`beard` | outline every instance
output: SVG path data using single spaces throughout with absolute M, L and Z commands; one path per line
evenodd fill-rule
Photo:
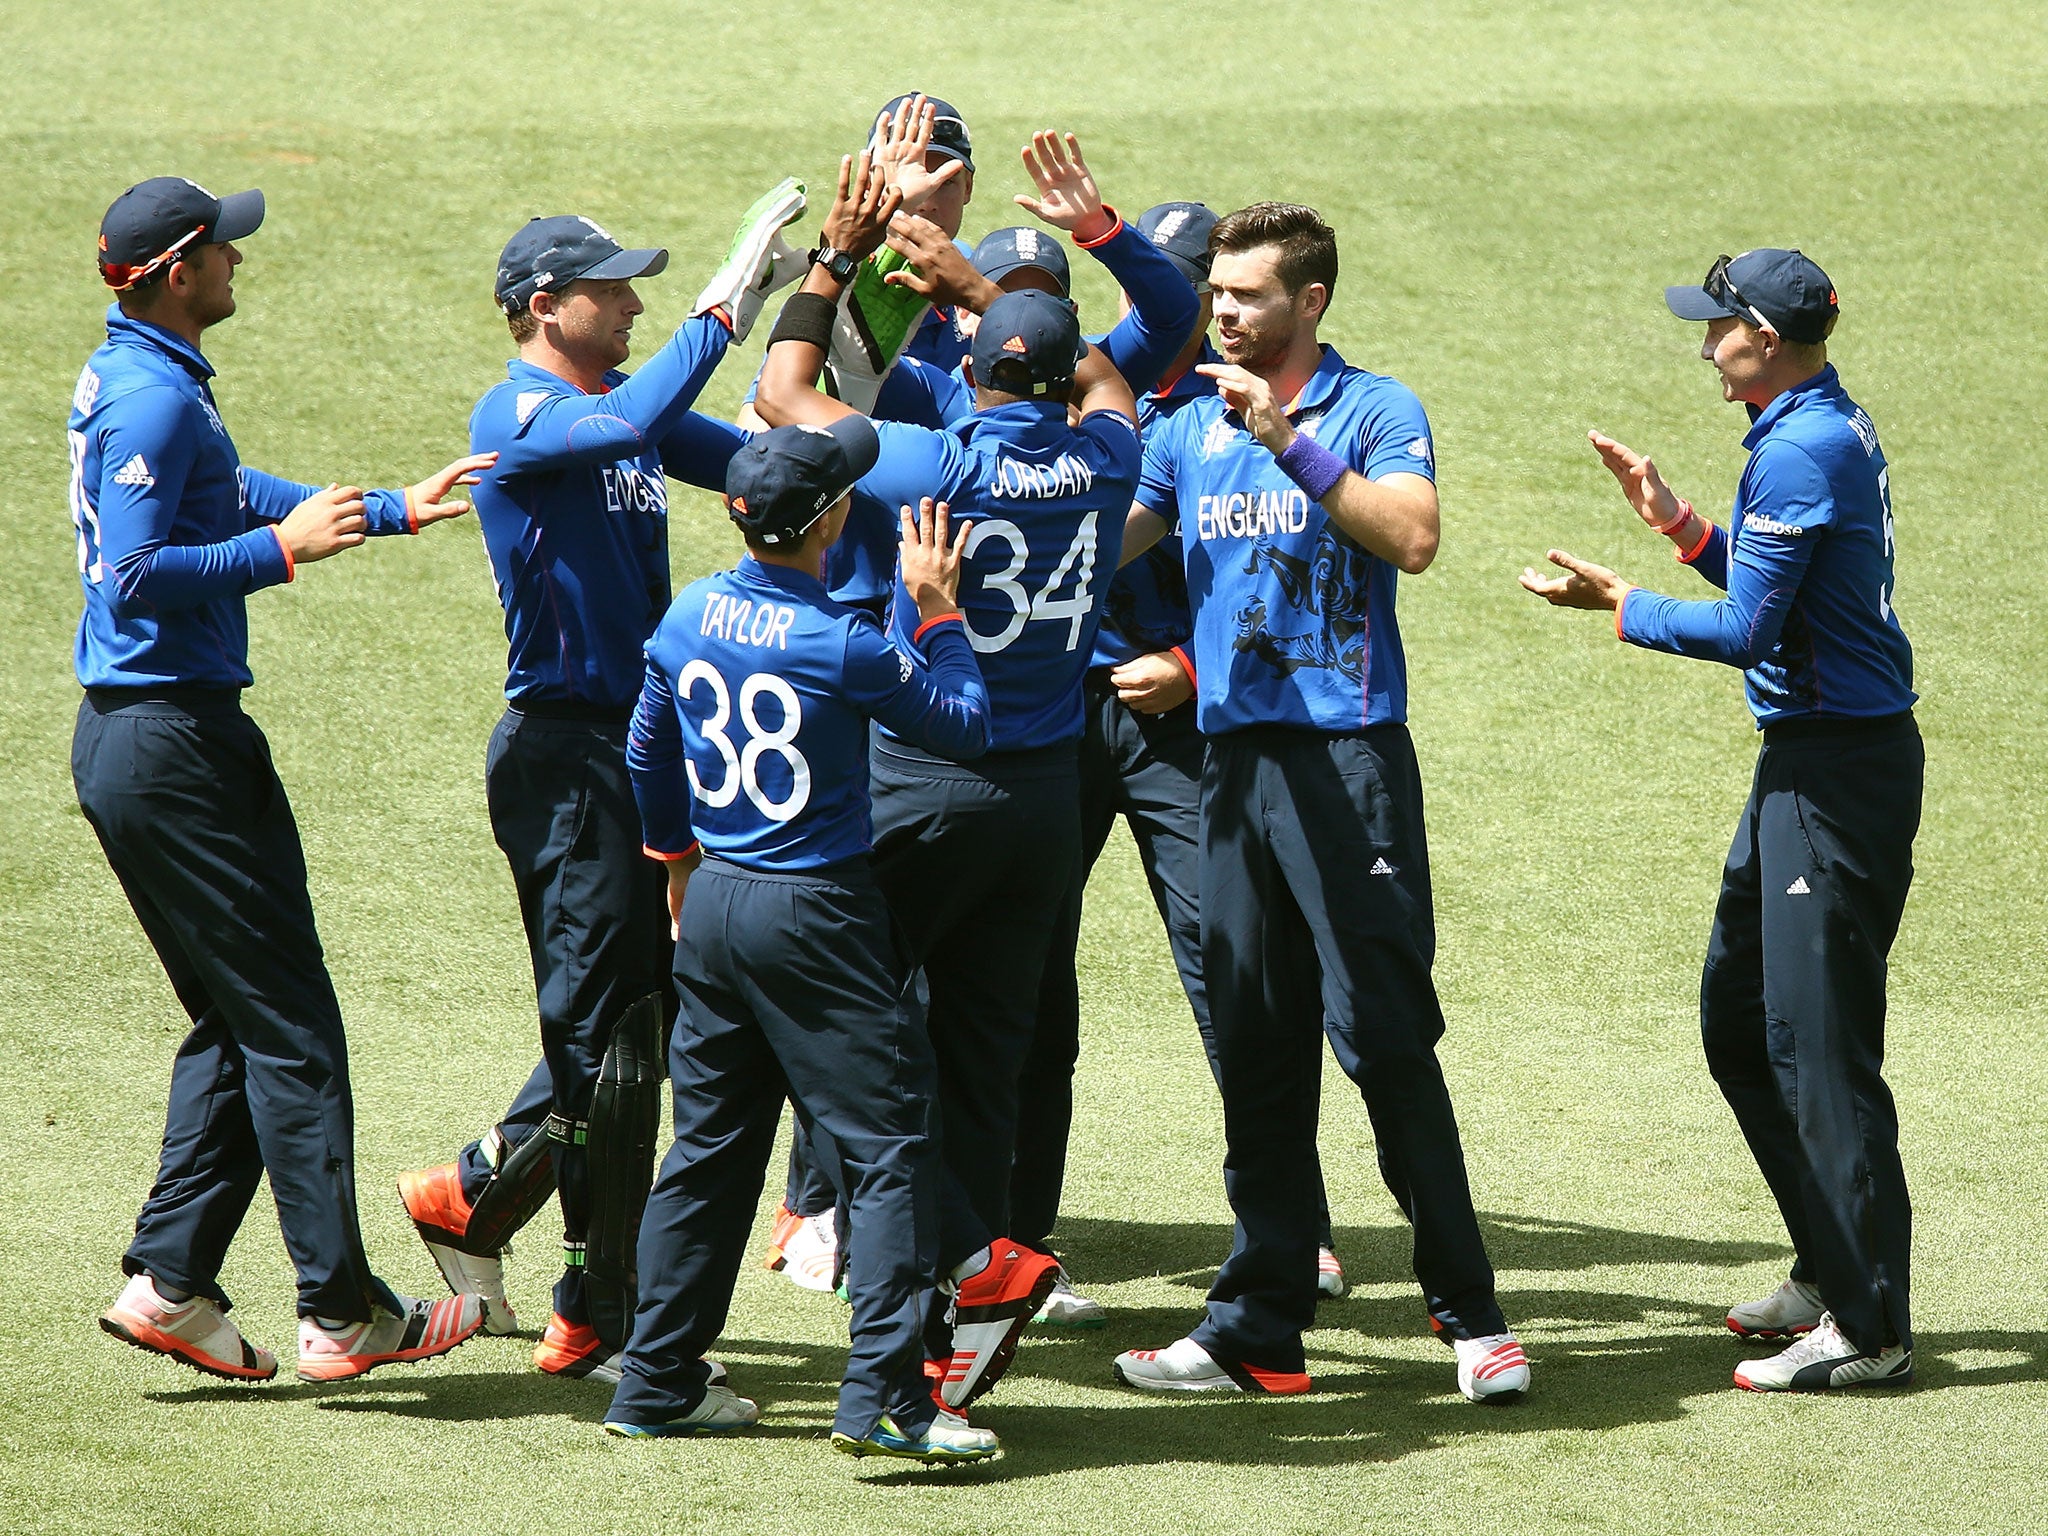
M 1275 366 L 1283 360 L 1294 342 L 1295 328 L 1290 326 L 1272 326 L 1244 330 L 1234 342 L 1219 340 L 1219 348 L 1228 363 L 1256 372 Z

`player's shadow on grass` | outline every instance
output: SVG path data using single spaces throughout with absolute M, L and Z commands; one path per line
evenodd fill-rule
M 1480 1224 L 1492 1261 L 1498 1270 L 1572 1271 L 1608 1265 L 1649 1263 L 1727 1267 L 1791 1257 L 1791 1249 L 1783 1242 L 1701 1239 L 1503 1213 L 1480 1213 Z M 1136 1222 L 1062 1216 L 1054 1239 L 1079 1287 L 1158 1278 L 1205 1292 L 1231 1245 L 1231 1227 L 1222 1224 Z M 1339 1227 L 1335 1239 L 1350 1282 L 1355 1285 L 1410 1280 L 1411 1229 L 1398 1221 L 1381 1227 Z

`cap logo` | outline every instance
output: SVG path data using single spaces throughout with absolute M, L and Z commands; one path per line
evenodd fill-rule
M 1828 292 L 1827 301 L 1830 305 L 1837 305 L 1838 303 L 1836 291 L 1831 287 Z
M 833 435 L 827 428 L 813 423 L 794 423 L 798 430 L 805 433 L 829 438 Z
M 1177 235 L 1187 222 L 1190 215 L 1187 210 L 1176 209 L 1162 218 L 1154 231 L 1153 238 L 1155 245 L 1166 245 Z
M 1039 251 L 1039 236 L 1037 230 L 1022 228 L 1016 232 L 1016 247 L 1019 255 L 1027 260 L 1037 259 Z
M 592 220 L 585 217 L 578 216 L 578 221 L 599 237 L 615 244 L 618 243 L 610 233 Z
M 1005 352 L 1020 356 L 1028 355 L 1028 347 L 1023 338 L 1013 335 L 1003 342 L 1001 348 Z

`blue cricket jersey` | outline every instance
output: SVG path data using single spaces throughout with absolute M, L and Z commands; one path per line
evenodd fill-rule
M 1722 662 L 1744 670 L 1747 700 L 1759 727 L 1809 717 L 1885 717 L 1913 706 L 1911 649 L 1894 609 L 1894 526 L 1887 464 L 1868 414 L 1847 395 L 1832 364 L 1758 413 L 1743 443 L 1752 452 L 1741 478 L 1727 531 L 1716 527 L 1683 559 L 1728 595 L 1719 601 L 1687 601 L 1632 588 L 1615 614 L 1618 635 L 1639 646 Z
M 1144 655 L 1174 650 L 1193 677 L 1196 671 L 1187 645 L 1193 634 L 1181 538 L 1170 532 L 1141 556 L 1118 571 L 1108 591 L 1091 667 L 1114 667 Z M 1141 434 L 1149 441 L 1161 425 L 1194 400 L 1216 395 L 1215 380 L 1196 371 L 1198 366 L 1222 361 L 1206 339 L 1195 362 L 1178 377 L 1164 381 L 1137 399 Z
M 1149 434 L 1136 501 L 1180 532 L 1194 631 L 1199 729 L 1212 736 L 1256 725 L 1284 725 L 1334 734 L 1406 719 L 1405 660 L 1395 615 L 1396 570 L 1339 531 L 1216 394 L 1186 404 Z M 1428 420 L 1416 395 L 1394 379 L 1351 367 L 1326 344 L 1320 366 L 1286 412 L 1296 427 L 1368 479 L 1400 472 L 1435 478 Z
M 1135 486 L 1140 452 L 1135 423 L 1118 413 L 1097 410 L 1070 428 L 1064 404 L 1023 400 L 982 412 L 947 432 L 898 423 L 877 423 L 881 458 L 857 487 L 854 516 L 885 517 L 893 529 L 903 504 L 915 508 L 923 495 L 948 502 L 954 520 L 974 523 L 965 545 L 959 597 L 970 643 L 980 656 L 994 720 L 991 751 L 1018 751 L 1078 739 L 1083 725 L 1082 681 L 1101 617 L 1103 594 L 1114 572 L 1123 519 Z M 916 625 L 916 607 L 896 582 L 891 627 L 902 642 Z
M 730 329 L 713 314 L 691 318 L 635 374 L 607 373 L 604 393 L 590 396 L 570 381 L 517 357 L 508 363 L 508 378 L 481 397 L 469 420 L 473 452 L 498 452 L 497 465 L 484 472 L 474 498 L 506 619 L 509 700 L 572 702 L 630 711 L 641 690 L 644 643 L 670 602 L 666 476 L 722 492 L 727 464 L 748 434 L 688 409 L 726 351 Z
M 957 618 L 923 624 L 907 649 L 892 644 L 872 616 L 833 601 L 818 578 L 746 557 L 737 568 L 693 583 L 678 596 L 647 646 L 644 683 L 629 735 L 627 755 L 649 854 L 666 860 L 684 857 L 700 842 L 706 852 L 751 869 L 781 871 L 819 868 L 864 854 L 871 846 L 868 776 L 870 718 L 930 751 L 956 758 L 976 757 L 990 742 L 989 706 L 976 659 Z
M 69 417 L 70 491 L 84 606 L 75 644 L 75 672 L 85 687 L 187 686 L 237 689 L 250 686 L 246 594 L 293 579 L 293 563 L 276 524 L 321 487 L 293 482 L 241 465 L 207 383 L 215 371 L 196 348 L 164 328 L 127 316 L 114 303 L 106 313 L 107 341 L 92 354 L 76 383 Z M 367 532 L 376 535 L 415 532 L 403 490 L 377 490 L 365 496 Z

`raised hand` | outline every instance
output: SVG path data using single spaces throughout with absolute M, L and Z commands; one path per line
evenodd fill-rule
M 883 174 L 876 168 L 868 152 L 842 158 L 834 200 L 821 229 L 823 242 L 839 251 L 863 259 L 881 246 L 892 218 L 903 202 L 900 192 L 889 186 Z
M 905 589 L 917 604 L 921 621 L 957 612 L 957 598 L 965 545 L 972 524 L 963 522 L 955 533 L 951 533 L 949 504 L 924 497 L 915 515 L 907 504 L 900 507 L 900 576 Z
M 494 452 L 458 459 L 441 470 L 406 488 L 404 492 L 407 510 L 415 528 L 462 515 L 472 510 L 472 503 L 466 500 L 449 501 L 445 499 L 455 487 L 479 484 L 478 472 L 491 467 L 499 456 Z
M 936 303 L 956 306 L 978 315 L 1001 294 L 1001 288 L 979 273 L 938 225 L 915 214 L 898 212 L 890 222 L 886 245 L 915 264 L 910 268 L 894 270 L 883 277 L 884 284 L 902 286 Z
M 1215 379 L 1219 393 L 1229 408 L 1237 413 L 1254 436 L 1277 456 L 1294 439 L 1294 429 L 1277 402 L 1267 380 L 1236 364 L 1197 364 L 1198 373 Z
M 1636 454 L 1633 450 L 1596 430 L 1588 432 L 1589 440 L 1621 487 L 1625 497 L 1641 519 L 1655 532 L 1668 535 L 1682 533 L 1683 525 L 1691 519 L 1680 500 L 1663 480 L 1648 456 Z
M 1547 560 L 1569 573 L 1562 577 L 1547 578 L 1538 574 L 1533 568 L 1525 567 L 1519 578 L 1520 585 L 1555 606 L 1594 610 L 1614 610 L 1631 589 L 1631 584 L 1610 569 L 1577 558 L 1559 549 L 1547 551 Z
M 919 94 L 899 105 L 893 116 L 879 113 L 874 132 L 873 162 L 890 186 L 899 192 L 902 206 L 915 210 L 923 206 L 935 189 L 962 171 L 962 162 L 948 157 L 936 171 L 928 169 L 927 160 L 935 112 L 926 96 Z
M 1038 189 L 1036 196 L 1016 194 L 1014 202 L 1045 222 L 1072 234 L 1077 241 L 1090 242 L 1107 233 L 1114 225 L 1074 135 L 1040 129 L 1021 153 L 1023 163 Z
M 363 543 L 366 536 L 364 497 L 360 487 L 330 485 L 297 505 L 277 526 L 294 564 L 321 560 Z

